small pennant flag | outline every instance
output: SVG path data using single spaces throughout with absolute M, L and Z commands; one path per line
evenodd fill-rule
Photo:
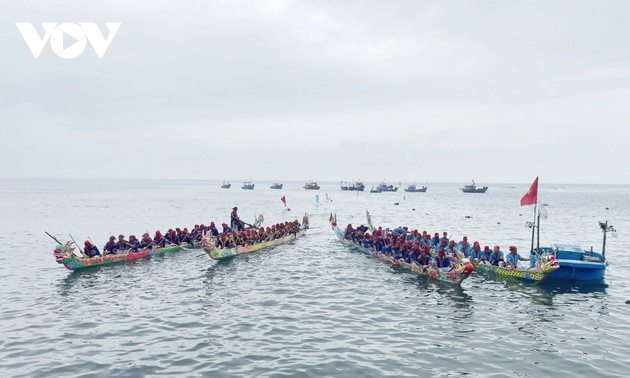
M 520 202 L 521 206 L 536 204 L 537 203 L 538 181 L 538 177 L 537 177 L 526 194 L 523 196 Z
M 281 200 L 284 204 L 286 208 L 286 199 L 284 195 L 281 199 Z

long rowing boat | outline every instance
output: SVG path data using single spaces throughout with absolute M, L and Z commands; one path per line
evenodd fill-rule
M 344 244 L 356 250 L 368 255 L 374 256 L 391 264 L 407 270 L 414 274 L 421 275 L 433 278 L 439 281 L 443 281 L 452 283 L 459 284 L 470 275 L 470 270 L 467 271 L 465 264 L 456 263 L 456 266 L 448 270 L 442 270 L 438 268 L 426 267 L 401 261 L 371 249 L 368 249 L 344 238 L 343 235 L 343 231 L 337 225 L 336 220 L 331 217 L 331 226 L 339 240 Z M 368 223 L 372 222 L 368 217 Z
M 69 241 L 64 244 L 59 244 L 54 251 L 54 256 L 57 263 L 62 264 L 69 270 L 73 270 L 111 264 L 126 261 L 131 261 L 150 256 L 170 252 L 180 251 L 182 249 L 187 249 L 194 248 L 195 245 L 186 244 L 182 245 L 171 245 L 161 248 L 151 249 L 147 249 L 136 252 L 131 252 L 116 254 L 101 255 L 89 258 L 84 256 L 80 257 L 75 254 L 76 247 L 72 241 Z
M 308 213 L 304 215 L 302 225 L 297 233 L 287 235 L 281 238 L 245 246 L 240 246 L 233 248 L 218 249 L 216 239 L 209 234 L 205 235 L 202 239 L 202 246 L 205 252 L 214 260 L 224 259 L 236 256 L 274 247 L 294 240 L 302 236 L 306 232 L 309 227 L 309 217 Z
M 500 277 L 510 277 L 532 281 L 542 281 L 552 272 L 560 268 L 560 266 L 557 259 L 553 258 L 548 259 L 543 256 L 543 261 L 537 261 L 534 267 L 526 270 L 522 269 L 513 269 L 486 264 L 480 264 L 478 261 L 473 263 L 475 270 L 482 272 L 490 272 L 495 274 Z

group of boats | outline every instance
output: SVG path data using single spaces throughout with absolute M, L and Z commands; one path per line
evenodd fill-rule
M 56 262 L 71 270 L 75 270 L 123 262 L 127 262 L 170 252 L 203 248 L 204 252 L 208 254 L 211 259 L 218 260 L 224 259 L 269 248 L 292 241 L 302 236 L 309 229 L 310 221 L 310 215 L 306 212 L 296 233 L 292 233 L 275 239 L 258 243 L 230 248 L 222 248 L 218 238 L 210 233 L 205 233 L 200 242 L 176 244 L 171 244 L 164 247 L 152 247 L 137 251 L 130 250 L 115 254 L 100 255 L 92 257 L 87 257 L 73 239 L 62 244 L 55 236 L 47 234 L 56 241 L 57 245 L 53 253 Z M 254 229 L 262 225 L 264 218 L 261 214 L 254 223 Z
M 304 185 L 304 189 L 316 190 L 320 190 L 320 186 L 316 182 L 310 181 Z M 249 181 L 245 181 L 247 182 L 243 182 L 242 189 L 247 190 L 254 190 L 255 184 Z M 283 183 L 276 181 L 269 187 L 272 189 L 283 189 Z M 224 181 L 220 188 L 226 189 L 230 189 L 232 184 L 228 181 Z
M 370 193 L 397 192 L 401 185 L 401 183 L 397 186 L 386 184 L 385 181 L 376 186 L 374 186 L 370 189 Z M 341 181 L 340 185 L 341 191 L 364 191 L 366 187 L 364 183 L 360 181 L 356 181 L 349 185 L 348 183 Z M 477 187 L 474 180 L 471 185 L 465 185 L 464 188 L 459 188 L 465 193 L 484 193 L 488 190 L 488 186 Z M 408 185 L 409 186 L 403 190 L 410 193 L 419 192 L 423 193 L 427 191 L 427 186 L 423 186 L 419 187 L 416 183 Z M 320 188 L 316 181 L 308 181 L 303 187 L 304 189 L 311 190 L 319 190 Z M 255 184 L 249 181 L 243 182 L 242 189 L 247 190 L 254 190 Z M 272 189 L 283 189 L 283 183 L 276 181 L 269 187 Z M 230 189 L 232 184 L 228 181 L 224 181 L 220 188 L 226 189 Z

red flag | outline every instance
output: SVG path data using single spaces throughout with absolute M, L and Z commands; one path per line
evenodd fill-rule
M 537 177 L 526 194 L 523 196 L 520 202 L 521 206 L 536 204 L 537 203 L 538 181 L 538 177 Z
M 281 200 L 284 204 L 286 207 L 286 199 L 284 195 L 281 199 Z

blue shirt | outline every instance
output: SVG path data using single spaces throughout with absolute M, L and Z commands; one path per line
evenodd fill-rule
M 447 267 L 449 267 L 450 263 L 450 259 L 447 257 L 445 257 L 441 262 L 438 256 L 436 256 L 434 261 L 436 262 L 438 268 Z
M 513 254 L 508 254 L 506 259 L 508 263 L 510 263 L 512 266 L 516 268 L 518 263 L 522 258 L 517 252 L 516 256 L 511 255 Z

